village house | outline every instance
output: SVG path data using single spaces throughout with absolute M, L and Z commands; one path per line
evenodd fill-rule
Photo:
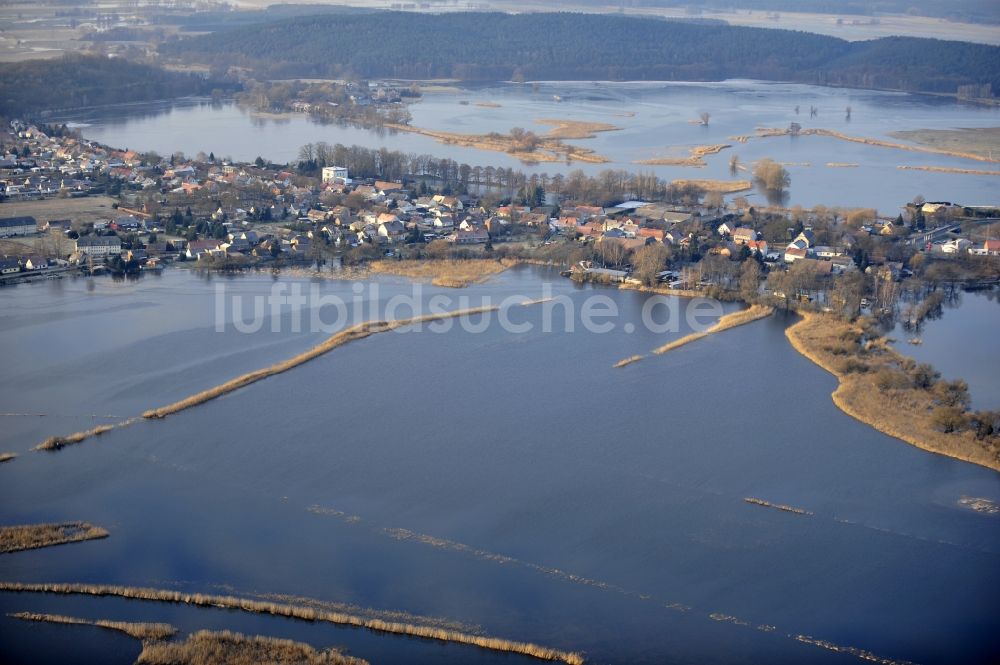
M 752 253 L 757 254 L 765 258 L 768 256 L 768 243 L 764 240 L 750 240 L 744 244 L 750 249 Z
M 946 242 L 941 245 L 941 252 L 948 254 L 953 254 L 965 252 L 972 246 L 972 242 L 970 240 L 963 238 L 956 238 Z
M 378 236 L 383 242 L 394 243 L 399 242 L 405 238 L 405 225 L 397 219 L 393 219 L 380 223 L 378 227 Z
M 809 254 L 807 249 L 797 247 L 793 245 L 789 245 L 784 254 L 784 261 L 790 264 L 800 260 L 805 260 Z
M 969 254 L 980 256 L 1000 256 L 1000 240 L 987 239 L 981 246 L 977 247 L 970 246 L 968 249 Z
M 736 222 L 730 221 L 726 221 L 718 226 L 717 231 L 718 235 L 722 236 L 731 235 L 738 227 Z
M 219 242 L 216 240 L 196 240 L 188 243 L 185 253 L 186 258 L 194 260 L 200 259 L 214 250 L 218 250 Z
M 756 241 L 758 237 L 757 233 L 754 229 L 747 227 L 742 227 L 732 230 L 732 239 L 735 244 L 740 245 L 746 244 L 752 241 Z
M 0 275 L 6 275 L 18 273 L 21 271 L 21 266 L 17 259 L 3 257 L 5 258 L 0 258 Z
M 452 237 L 452 241 L 456 244 L 481 244 L 489 242 L 490 238 L 489 233 L 484 229 L 479 228 L 470 230 L 458 230 Z

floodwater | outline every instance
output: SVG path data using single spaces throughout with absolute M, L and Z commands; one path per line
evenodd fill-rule
M 23 285 L 1 292 L 0 342 L 5 350 L 0 406 L 0 449 L 21 454 L 0 468 L 0 523 L 9 524 L 83 519 L 108 528 L 107 539 L 0 556 L 0 580 L 109 583 L 238 595 L 285 594 L 461 622 L 467 630 L 584 652 L 593 663 L 845 663 L 856 659 L 795 639 L 801 635 L 916 663 L 995 662 L 1000 654 L 1000 519 L 958 505 L 964 495 L 1000 501 L 1000 480 L 994 471 L 923 452 L 844 416 L 829 399 L 837 380 L 791 349 L 782 332 L 794 319 L 782 315 L 730 330 L 657 357 L 650 350 L 691 330 L 685 322 L 675 332 L 629 331 L 652 295 L 580 286 L 546 271 L 524 266 L 459 292 L 425 286 L 418 300 L 466 295 L 470 302 L 541 297 L 544 279 L 579 312 L 589 297 L 604 296 L 620 311 L 609 332 L 565 331 L 565 303 L 510 308 L 512 322 L 532 324 L 530 332 L 508 333 L 495 317 L 477 333 L 463 328 L 382 333 L 341 347 L 313 361 L 162 421 L 141 421 L 55 453 L 28 452 L 43 438 L 134 415 L 298 353 L 327 334 L 292 330 L 293 312 L 279 310 L 255 333 L 239 333 L 227 308 L 217 332 L 218 284 L 245 300 L 312 283 L 261 275 L 208 278 L 180 269 L 132 282 L 81 279 Z M 116 599 L 0 593 L 0 612 L 37 611 L 93 618 L 167 621 L 186 631 L 224 628 L 297 639 L 320 647 L 340 645 L 371 662 L 532 662 L 528 658 L 360 630 L 229 611 Z M 86 654 L 104 653 L 106 662 L 132 662 L 138 647 L 115 633 L 87 627 L 31 625 L 0 615 L 0 662 L 84 662 Z M 403 279 L 384 278 L 377 294 L 341 281 L 315 281 L 319 294 L 384 306 L 413 287 Z M 745 496 L 793 505 L 814 514 L 800 515 L 748 504 Z M 648 357 L 623 369 L 611 365 L 634 353 Z M 542 331 L 547 310 L 555 330 Z
M 957 291 L 943 304 L 941 316 L 924 320 L 918 329 L 906 330 L 900 321 L 890 336 L 897 340 L 896 349 L 920 362 L 930 363 L 948 380 L 962 379 L 968 383 L 973 409 L 1000 409 L 1000 362 L 995 353 L 997 331 L 1000 330 L 1000 291 L 995 290 Z M 907 343 L 919 338 L 920 344 Z
M 748 178 L 747 170 L 731 176 L 729 158 L 736 153 L 744 166 L 766 157 L 786 164 L 792 180 L 785 204 L 873 207 L 890 216 L 916 196 L 975 205 L 996 204 L 996 177 L 897 169 L 902 165 L 998 170 L 995 164 L 852 143 L 832 138 L 812 136 L 753 139 L 742 145 L 731 137 L 754 134 L 757 127 L 787 128 L 794 121 L 806 128 L 825 128 L 851 135 L 900 142 L 888 133 L 901 130 L 997 127 L 1000 123 L 1000 109 L 931 96 L 739 80 L 716 83 L 586 82 L 543 82 L 532 85 L 502 84 L 430 92 L 410 107 L 413 126 L 449 132 L 477 134 L 523 127 L 541 134 L 551 128 L 535 121 L 548 118 L 609 123 L 623 129 L 567 142 L 590 148 L 612 161 L 604 164 L 554 163 L 525 164 L 507 154 L 439 143 L 431 137 L 316 123 L 306 115 L 260 116 L 228 103 L 185 100 L 171 104 L 148 104 L 93 110 L 58 118 L 80 124 L 83 135 L 110 145 L 169 154 L 179 150 L 191 156 L 200 151 L 249 162 L 259 155 L 278 162 L 294 161 L 302 144 L 320 141 L 378 147 L 450 158 L 475 166 L 509 167 L 532 173 L 565 174 L 578 168 L 592 175 L 606 169 L 652 172 L 665 179 L 715 179 Z M 638 165 L 637 161 L 666 157 L 686 157 L 690 148 L 709 144 L 732 144 L 730 148 L 707 158 L 705 168 Z M 693 123 L 704 110 L 712 115 L 708 127 Z M 760 192 L 750 194 L 751 201 L 766 201 Z M 827 164 L 858 164 L 850 169 Z M 810 107 L 816 107 L 818 116 L 810 118 Z

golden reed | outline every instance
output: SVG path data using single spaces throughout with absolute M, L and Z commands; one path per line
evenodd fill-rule
M 218 607 L 300 619 L 308 621 L 320 621 L 368 629 L 375 631 L 469 645 L 489 650 L 522 654 L 543 660 L 560 661 L 572 665 L 582 665 L 585 661 L 583 654 L 554 649 L 530 643 L 486 636 L 473 635 L 453 630 L 366 618 L 341 612 L 325 611 L 313 608 L 227 596 L 182 592 L 171 590 L 110 585 L 67 583 L 34 583 L 0 582 L 0 591 L 106 596 L 112 596 L 152 601 L 179 603 L 205 607 Z

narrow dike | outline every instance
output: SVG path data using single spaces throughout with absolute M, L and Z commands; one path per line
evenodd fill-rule
M 583 654 L 554 649 L 531 643 L 486 636 L 474 635 L 446 629 L 366 618 L 342 612 L 332 612 L 306 607 L 227 596 L 180 592 L 171 590 L 110 585 L 66 583 L 34 583 L 0 582 L 0 591 L 44 593 L 71 595 L 107 596 L 240 610 L 245 612 L 287 617 L 316 622 L 325 622 L 368 629 L 374 631 L 469 645 L 492 651 L 516 653 L 544 660 L 565 662 L 569 665 L 582 665 L 585 661 Z

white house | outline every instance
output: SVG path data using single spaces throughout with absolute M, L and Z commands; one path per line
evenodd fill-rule
M 341 182 L 345 184 L 350 184 L 350 180 L 348 174 L 348 168 L 339 166 L 331 166 L 322 168 L 322 182 L 324 184 Z
M 962 238 L 956 238 L 956 239 L 946 242 L 941 245 L 941 251 L 948 254 L 961 253 L 967 251 L 972 244 L 968 239 Z
M 969 246 L 968 253 L 975 255 L 984 256 L 988 255 L 993 256 L 1000 256 L 1000 240 L 987 239 L 980 247 Z

